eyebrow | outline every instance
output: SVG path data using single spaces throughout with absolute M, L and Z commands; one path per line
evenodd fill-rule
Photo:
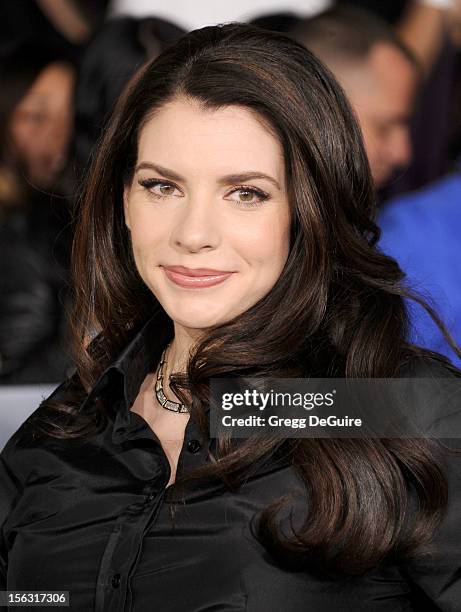
M 246 172 L 231 174 L 222 177 L 217 181 L 223 185 L 248 182 L 246 181 L 257 179 L 264 179 L 272 183 L 277 189 L 281 190 L 280 186 L 277 180 L 267 174 L 257 171 L 248 171 Z M 159 165 L 147 162 L 141 162 L 136 166 L 135 171 L 136 172 L 143 169 L 148 169 L 153 170 L 166 178 L 177 181 L 185 182 L 185 179 L 172 170 Z

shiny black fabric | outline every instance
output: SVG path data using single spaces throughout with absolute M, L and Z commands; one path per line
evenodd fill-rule
M 65 312 L 67 296 L 69 247 L 71 243 L 69 211 L 63 199 L 56 199 L 31 191 L 26 200 L 26 204 L 10 212 L 0 223 L 0 385 L 14 385 L 48 383 L 55 383 L 66 377 L 72 365 L 67 349 L 68 333 Z
M 97 401 L 105 401 L 109 421 L 103 431 L 84 440 L 28 440 L 25 424 L 10 440 L 0 456 L 0 590 L 69 590 L 71 609 L 84 611 L 231 612 L 257 612 L 342 611 L 385 612 L 441 610 L 453 612 L 461 609 L 461 457 L 449 459 L 450 508 L 435 539 L 438 550 L 428 561 L 410 566 L 383 564 L 360 577 L 332 580 L 315 572 L 286 567 L 271 556 L 253 535 L 250 525 L 264 506 L 287 492 L 294 495 L 294 527 L 304 517 L 308 502 L 301 479 L 282 451 L 255 465 L 240 488 L 230 491 L 223 484 L 199 481 L 182 489 L 184 499 L 168 486 L 170 466 L 158 439 L 142 418 L 129 409 L 147 372 L 155 366 L 157 357 L 148 350 L 155 332 L 149 322 L 97 383 L 82 409 Z M 194 421 L 189 418 L 178 466 L 178 475 L 206 461 L 207 449 L 216 441 L 202 438 Z M 282 530 L 289 535 L 287 515 L 282 518 Z M 65 383 L 54 394 L 66 393 Z

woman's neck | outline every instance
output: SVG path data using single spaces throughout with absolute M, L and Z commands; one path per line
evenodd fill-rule
M 175 323 L 174 326 L 175 330 L 174 337 L 167 352 L 168 370 L 169 373 L 176 372 L 186 372 L 186 371 L 191 349 L 196 343 L 203 332 L 201 330 L 186 328 Z

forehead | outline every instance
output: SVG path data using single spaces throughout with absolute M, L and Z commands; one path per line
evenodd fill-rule
M 279 141 L 271 129 L 262 118 L 250 109 L 242 106 L 228 106 L 217 109 L 206 109 L 197 101 L 180 98 L 163 106 L 147 119 L 141 130 L 138 145 L 138 162 L 143 161 L 157 162 L 171 168 L 193 173 L 198 170 L 218 173 L 237 170 L 251 170 L 271 173 L 282 181 L 284 172 L 284 161 L 283 150 Z
M 71 67 L 59 62 L 53 62 L 44 67 L 33 83 L 30 91 L 34 93 L 40 93 L 43 91 L 47 91 L 51 88 L 65 86 L 72 82 L 72 69 Z
M 18 106 L 33 105 L 47 105 L 51 110 L 51 107 L 58 106 L 71 95 L 73 89 L 74 77 L 73 70 L 70 66 L 57 62 L 53 62 L 44 68 L 38 75 L 24 96 L 19 102 Z
M 417 76 L 416 69 L 407 57 L 395 46 L 388 44 L 376 45 L 370 52 L 369 61 L 369 65 L 375 76 L 383 85 L 388 90 L 396 95 L 404 93 L 411 93 L 416 83 Z
M 407 116 L 411 114 L 418 76 L 416 69 L 410 61 L 397 47 L 388 43 L 381 43 L 374 46 L 365 61 L 345 69 L 343 75 L 339 74 L 349 98 L 361 117 L 377 115 L 384 117 Z

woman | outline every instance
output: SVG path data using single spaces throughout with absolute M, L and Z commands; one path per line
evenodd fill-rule
M 253 611 L 364 610 L 455 609 L 461 598 L 456 497 L 448 507 L 443 448 L 438 442 L 421 439 L 212 439 L 208 431 L 210 377 L 266 376 L 389 377 L 410 372 L 455 376 L 443 360 L 407 344 L 400 272 L 395 262 L 373 249 L 379 232 L 370 218 L 374 211 L 370 174 L 360 134 L 343 93 L 328 71 L 307 50 L 283 36 L 236 23 L 195 30 L 144 68 L 130 84 L 117 107 L 92 168 L 81 209 L 74 246 L 75 316 L 78 371 L 49 397 L 7 445 L 2 454 L 2 589 L 69 590 L 72 607 L 79 610 L 249 610 Z M 426 565 L 422 556 L 437 530 L 441 550 Z M 459 494 L 460 471 L 452 470 L 449 495 Z M 85 348 L 84 339 L 96 321 L 101 333 Z M 454 467 L 459 466 L 458 455 L 449 455 Z
M 63 51 L 36 41 L 14 45 L 0 54 L 0 80 L 2 87 L 0 106 L 0 384 L 29 384 L 61 381 L 70 371 L 71 362 L 67 352 L 68 334 L 65 313 L 71 239 L 69 206 L 63 194 L 70 191 L 67 150 L 72 133 L 73 114 L 72 103 L 75 69 Z

